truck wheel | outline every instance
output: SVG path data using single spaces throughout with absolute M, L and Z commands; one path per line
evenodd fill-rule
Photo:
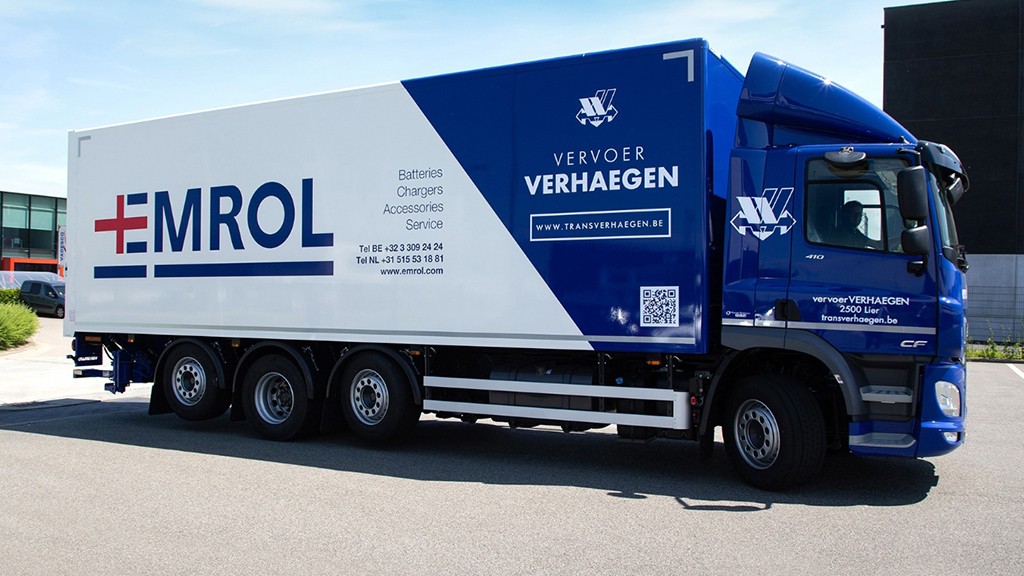
M 408 433 L 417 423 L 420 411 L 413 401 L 408 379 L 400 367 L 384 355 L 374 352 L 363 352 L 349 362 L 342 374 L 341 400 L 344 416 L 351 430 L 361 437 L 373 441 L 388 441 Z
M 804 483 L 821 469 L 826 449 L 826 437 L 824 419 L 819 406 L 807 388 L 797 381 L 775 376 L 747 377 L 737 382 L 730 396 L 728 418 L 724 432 L 727 453 L 738 473 L 748 484 L 767 490 L 781 490 Z
M 309 431 L 315 419 L 312 403 L 307 394 L 305 381 L 301 372 L 290 359 L 277 355 L 269 355 L 257 360 L 246 373 L 243 385 L 243 404 L 246 416 L 259 436 L 272 440 L 285 441 L 293 439 Z
M 213 358 L 201 347 L 195 344 L 185 343 L 176 346 L 169 352 L 164 364 L 163 383 L 165 397 L 173 412 L 185 420 L 196 421 L 214 418 L 224 413 L 230 404 L 231 396 L 229 391 L 223 388 L 218 367 Z

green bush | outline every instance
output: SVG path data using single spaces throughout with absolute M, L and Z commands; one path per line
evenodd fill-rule
M 1003 345 L 1001 353 L 1002 357 L 1009 360 L 1020 360 L 1024 359 L 1024 348 L 1021 343 L 1017 342 L 1012 343 L 1008 342 Z
M 23 344 L 37 331 L 39 322 L 35 312 L 21 304 L 0 303 L 0 350 L 5 350 Z
M 20 294 L 20 290 L 16 288 L 9 289 L 0 289 L 0 304 L 17 304 L 21 303 Z

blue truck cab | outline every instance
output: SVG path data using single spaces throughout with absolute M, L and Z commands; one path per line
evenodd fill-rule
M 874 105 L 812 73 L 758 53 L 750 65 L 738 102 L 736 142 L 731 157 L 723 286 L 722 345 L 743 355 L 763 353 L 766 349 L 791 352 L 788 368 L 798 372 L 801 354 L 824 364 L 841 396 L 827 412 L 834 421 L 831 441 L 860 454 L 926 457 L 947 453 L 963 443 L 966 387 L 965 347 L 966 261 L 957 237 L 951 207 L 968 188 L 964 167 L 954 153 L 945 146 L 919 140 Z M 742 413 L 722 424 L 732 430 L 746 463 L 754 468 L 770 466 L 777 454 L 769 444 L 776 421 L 758 420 L 767 407 L 754 404 L 750 410 L 753 420 L 741 421 Z

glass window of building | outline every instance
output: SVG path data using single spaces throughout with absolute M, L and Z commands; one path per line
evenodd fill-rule
M 37 258 L 53 258 L 56 250 L 56 198 L 35 196 L 31 198 L 30 215 L 30 257 Z
M 2 236 L 3 256 L 8 257 L 27 257 L 29 254 L 30 238 L 29 217 L 30 197 L 22 194 L 4 193 L 2 197 L 3 208 L 2 213 Z

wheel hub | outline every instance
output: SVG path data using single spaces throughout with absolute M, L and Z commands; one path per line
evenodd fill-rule
M 257 383 L 255 393 L 255 406 L 260 418 L 269 424 L 276 425 L 283 423 L 288 419 L 292 412 L 294 399 L 294 391 L 289 381 L 281 374 L 277 372 L 270 372 L 262 376 Z
M 763 403 L 758 400 L 752 399 L 745 401 L 736 414 L 734 425 L 734 436 L 741 455 L 746 463 L 754 468 L 762 470 L 770 468 L 778 457 L 780 448 L 780 434 L 777 420 L 771 410 Z
M 365 425 L 372 426 L 379 424 L 385 416 L 388 408 L 389 400 L 388 388 L 383 378 L 375 370 L 363 370 L 355 376 L 351 390 L 351 405 L 356 418 Z
M 193 406 L 199 403 L 205 394 L 207 384 L 204 370 L 201 364 L 194 358 L 186 357 L 177 362 L 174 369 L 174 375 L 173 390 L 176 398 L 182 405 Z

